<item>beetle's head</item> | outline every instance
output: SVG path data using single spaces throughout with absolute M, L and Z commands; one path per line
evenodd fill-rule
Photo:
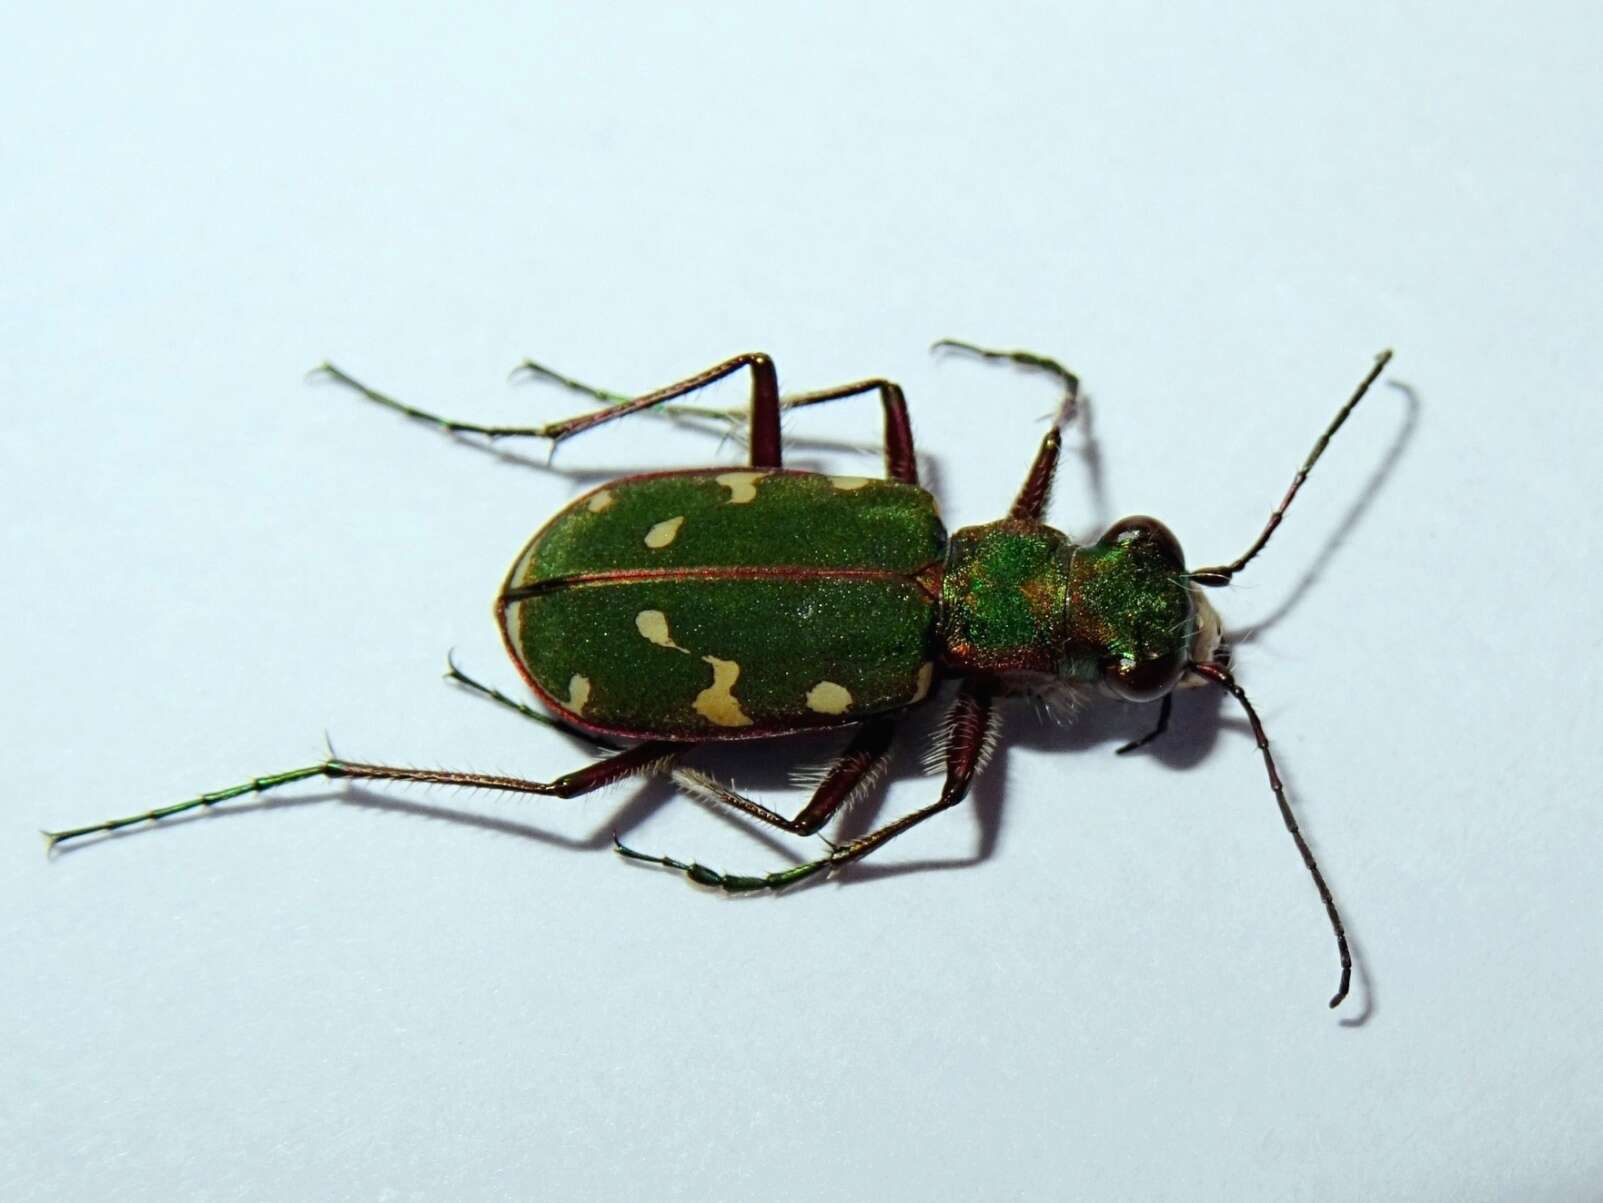
M 1095 680 L 1115 696 L 1130 701 L 1152 701 L 1178 686 L 1189 663 L 1213 661 L 1221 642 L 1220 617 L 1187 576 L 1182 549 L 1175 537 L 1163 523 L 1146 516 L 1131 516 L 1116 522 L 1092 545 L 1076 549 L 1071 567 L 1068 600 L 1068 621 L 1073 675 L 1083 680 Z

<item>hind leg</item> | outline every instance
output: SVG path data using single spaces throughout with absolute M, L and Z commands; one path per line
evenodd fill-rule
M 490 439 L 525 437 L 549 439 L 554 445 L 578 433 L 689 394 L 747 367 L 752 371 L 751 418 L 751 462 L 754 467 L 776 468 L 783 465 L 779 432 L 779 398 L 777 376 L 771 359 L 763 353 L 748 353 L 730 359 L 665 388 L 584 415 L 539 426 L 512 426 L 490 425 L 447 418 L 413 406 L 363 384 L 329 362 L 314 370 L 352 389 L 374 403 L 453 434 L 474 434 Z
M 578 796 L 633 775 L 654 771 L 686 753 L 693 745 L 653 741 L 636 746 L 546 783 L 495 775 L 437 770 L 425 770 L 347 761 L 333 758 L 317 764 L 252 779 L 243 783 L 152 810 L 83 827 L 44 833 L 50 850 L 60 843 L 94 834 L 107 833 L 148 822 L 154 822 L 254 793 L 263 793 L 304 780 L 315 778 L 414 782 L 568 798 Z

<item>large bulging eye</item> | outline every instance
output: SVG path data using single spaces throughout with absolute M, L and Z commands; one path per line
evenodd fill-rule
M 1135 545 L 1170 562 L 1176 571 L 1184 571 L 1184 555 L 1178 540 L 1165 524 L 1154 518 L 1143 515 L 1134 515 L 1122 519 L 1110 526 L 1098 542 L 1103 546 L 1122 545 L 1135 549 Z
M 1150 702 L 1172 691 L 1185 671 L 1193 626 L 1194 605 L 1184 574 L 1184 555 L 1178 540 L 1162 522 L 1141 514 L 1120 519 L 1097 541 L 1107 566 L 1096 606 L 1104 624 L 1101 678 L 1112 693 L 1126 701 Z
M 1183 674 L 1186 663 L 1185 648 L 1176 646 L 1175 650 L 1132 661 L 1116 661 L 1106 664 L 1103 669 L 1103 680 L 1109 689 L 1122 700 L 1133 702 L 1148 702 L 1156 700 L 1173 690 Z

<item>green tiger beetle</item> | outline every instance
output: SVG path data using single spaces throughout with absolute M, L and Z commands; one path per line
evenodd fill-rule
M 964 798 L 996 739 L 999 698 L 1049 687 L 1161 705 L 1154 728 L 1118 752 L 1144 747 L 1167 729 L 1176 687 L 1212 683 L 1241 706 L 1263 759 L 1274 800 L 1327 912 L 1340 954 L 1340 981 L 1331 1008 L 1348 995 L 1352 958 L 1334 899 L 1292 814 L 1260 717 L 1233 674 L 1220 620 L 1202 590 L 1228 585 L 1264 548 L 1320 455 L 1392 357 L 1384 351 L 1320 436 L 1253 544 L 1228 564 L 1188 570 L 1176 537 L 1156 519 L 1135 515 L 1116 522 L 1093 544 L 1077 545 L 1042 520 L 1080 385 L 1073 374 L 1049 357 L 944 340 L 940 346 L 1048 373 L 1062 383 L 1063 399 L 1006 518 L 948 533 L 920 479 L 906 402 L 898 384 L 879 378 L 783 397 L 769 356 L 742 354 L 670 386 L 634 398 L 593 388 L 530 361 L 525 370 L 603 402 L 605 408 L 539 427 L 496 426 L 447 420 L 368 388 L 329 363 L 317 370 L 381 405 L 456 435 L 562 441 L 607 422 L 651 410 L 692 418 L 734 415 L 673 402 L 737 372 L 750 372 L 749 466 L 630 475 L 584 494 L 548 522 L 517 555 L 493 605 L 507 650 L 547 715 L 450 669 L 451 680 L 610 753 L 589 766 L 549 781 L 328 759 L 128 817 L 46 834 L 49 847 L 314 778 L 418 782 L 570 798 L 637 774 L 667 774 L 683 791 L 798 836 L 812 836 L 884 771 L 898 723 L 948 678 L 958 683 L 937 751 L 945 776 L 938 799 L 807 862 L 761 876 L 739 876 L 614 844 L 618 853 L 730 893 L 778 889 L 847 865 Z M 788 817 L 681 763 L 701 744 L 771 738 L 848 727 L 851 736 L 798 814 Z M 884 480 L 784 469 L 780 423 L 784 411 L 876 393 L 883 411 Z

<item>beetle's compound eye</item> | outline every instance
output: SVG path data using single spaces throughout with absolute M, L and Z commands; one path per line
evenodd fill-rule
M 1103 620 L 1101 676 L 1108 689 L 1123 700 L 1142 702 L 1158 699 L 1175 687 L 1184 672 L 1189 654 L 1195 612 L 1190 589 L 1184 578 L 1184 555 L 1178 540 L 1162 522 L 1148 516 L 1138 515 L 1120 519 L 1103 534 L 1097 545 L 1105 564 L 1097 606 Z
M 1176 647 L 1173 651 L 1129 661 L 1117 660 L 1107 662 L 1103 669 L 1103 680 L 1111 691 L 1123 700 L 1133 702 L 1149 702 L 1159 699 L 1174 689 L 1183 674 L 1187 659 L 1184 648 Z
M 1135 551 L 1161 557 L 1177 572 L 1184 572 L 1184 555 L 1178 540 L 1165 524 L 1154 518 L 1142 514 L 1122 518 L 1107 529 L 1098 542 L 1105 546 L 1123 546 Z

